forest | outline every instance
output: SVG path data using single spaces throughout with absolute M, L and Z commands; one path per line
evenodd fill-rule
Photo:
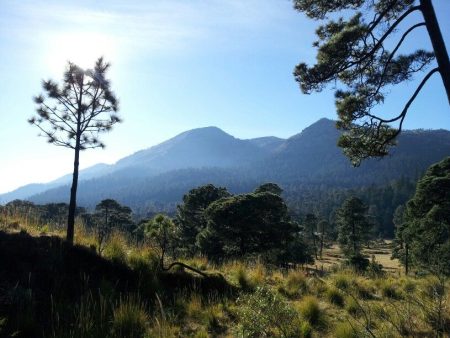
M 333 90 L 337 121 L 322 118 L 291 137 L 268 136 L 239 139 L 214 126 L 189 129 L 161 143 L 123 157 L 127 143 L 148 135 L 143 114 L 136 119 L 143 125 L 122 137 L 124 147 L 115 163 L 82 166 L 87 153 L 102 150 L 115 139 L 107 134 L 124 122 L 121 103 L 113 88 L 124 91 L 126 112 L 131 107 L 128 94 L 133 91 L 133 100 L 139 101 L 134 82 L 144 68 L 127 72 L 127 80 L 113 85 L 109 76 L 116 75 L 104 56 L 96 57 L 92 69 L 68 60 L 61 82 L 50 79 L 41 81 L 41 93 L 33 97 L 34 112 L 27 122 L 49 143 L 73 155 L 72 173 L 44 183 L 31 183 L 0 195 L 0 337 L 37 338 L 107 338 L 238 337 L 331 338 L 450 337 L 450 133 L 436 117 L 426 117 L 439 130 L 406 130 L 406 123 L 427 123 L 413 114 L 447 110 L 450 102 L 450 62 L 445 44 L 447 23 L 435 8 L 447 8 L 433 0 L 292 0 L 290 10 L 309 26 L 314 23 L 316 40 L 304 51 L 291 76 L 303 95 L 320 95 L 327 88 Z M 109 4 L 117 11 L 80 12 L 75 21 L 122 21 L 130 25 L 127 5 Z M 264 20 L 249 10 L 232 2 L 232 12 L 238 10 L 238 32 L 253 35 L 240 26 L 262 27 Z M 180 98 L 180 88 L 190 97 L 190 88 L 181 86 L 168 89 L 175 97 L 160 107 L 164 127 L 179 130 L 178 118 L 164 115 L 165 109 Z M 211 4 L 182 5 L 171 7 L 177 20 L 210 9 Z M 144 29 L 148 17 L 161 24 L 165 7 L 132 6 L 132 12 L 145 7 L 139 29 Z M 152 88 L 150 79 L 145 79 L 146 99 L 157 100 L 164 91 L 164 80 Z M 220 112 L 220 99 L 209 91 L 211 71 L 198 101 L 218 100 L 214 107 Z M 165 23 L 162 44 L 182 30 Z M 201 22 L 195 19 L 196 29 L 182 33 L 183 39 L 201 31 Z M 250 102 L 255 96 L 238 88 L 240 98 Z M 243 77 L 236 77 L 230 92 L 245 82 Z M 40 161 L 31 154 L 37 149 L 30 145 L 27 161 Z M 65 36 L 69 46 L 78 45 L 74 36 Z M 13 172 L 18 176 L 24 173 L 18 163 Z M 277 59 L 272 53 L 266 62 L 271 65 Z M 241 115 L 242 128 L 252 129 Z M 121 31 L 111 40 L 124 41 Z M 52 173 L 54 162 L 48 162 L 45 169 Z M 36 173 L 40 169 L 32 162 L 27 163 Z M 134 48 L 150 41 L 141 38 Z M 291 21 L 289 14 L 274 13 Z M 427 91 L 426 106 L 420 95 Z M 168 82 L 183 81 L 177 75 Z M 265 9 L 266 20 L 274 14 Z M 68 5 L 52 8 L 56 13 Z M 414 35 L 416 44 L 407 44 Z M 275 128 L 275 119 L 267 123 Z

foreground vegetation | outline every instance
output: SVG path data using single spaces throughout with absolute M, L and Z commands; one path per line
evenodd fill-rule
M 78 224 L 73 248 L 60 239 L 64 236 L 64 229 L 36 225 L 19 218 L 6 224 L 3 219 L 0 235 L 0 273 L 4 276 L 0 290 L 1 331 L 2 336 L 87 337 L 303 337 L 422 337 L 443 336 L 450 331 L 449 283 L 434 276 L 403 276 L 399 269 L 387 274 L 373 265 L 366 273 L 358 273 L 339 264 L 331 264 L 320 271 L 305 267 L 280 268 L 254 260 L 234 260 L 212 264 L 204 256 L 181 261 L 203 272 L 204 276 L 179 269 L 168 272 L 160 270 L 159 254 L 149 241 L 137 242 L 123 233 L 117 232 L 107 238 L 102 258 L 92 249 L 96 242 L 95 233 Z M 325 248 L 324 257 L 330 257 L 335 247 Z
M 65 204 L 34 205 L 29 202 L 17 201 L 0 208 L 0 333 L 7 337 L 355 337 L 443 337 L 450 334 L 448 234 L 449 206 L 450 157 L 430 168 L 418 183 L 414 197 L 395 214 L 396 236 L 393 241 L 375 240 L 371 231 L 373 225 L 366 205 L 357 197 L 348 198 L 336 212 L 335 225 L 310 213 L 297 220 L 291 216 L 281 194 L 281 187 L 267 182 L 248 194 L 232 195 L 226 189 L 208 185 L 191 190 L 185 196 L 174 219 L 162 214 L 138 222 L 132 221 L 132 210 L 113 200 L 102 200 L 93 212 L 79 213 L 74 240 L 76 244 L 63 240 L 65 231 L 64 216 L 68 209 Z M 396 260 L 389 265 L 386 256 Z M 337 237 L 330 229 L 337 229 Z

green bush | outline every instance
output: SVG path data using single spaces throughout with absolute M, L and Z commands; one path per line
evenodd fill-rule
M 278 295 L 274 293 L 268 288 L 258 287 L 253 294 L 243 296 L 238 298 L 236 314 L 239 320 L 239 336 L 248 337 L 261 337 L 266 336 L 287 337 L 298 336 L 300 328 L 298 316 L 294 309 Z

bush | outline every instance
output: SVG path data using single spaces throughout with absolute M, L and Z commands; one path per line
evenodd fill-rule
M 317 298 L 310 296 L 306 296 L 301 302 L 298 306 L 298 309 L 303 319 L 307 321 L 314 326 L 321 324 L 323 315 L 318 302 Z
M 328 288 L 326 292 L 325 291 L 325 296 L 326 298 L 330 303 L 340 307 L 343 307 L 344 305 L 344 298 L 341 292 L 335 288 L 333 286 L 332 288 Z
M 266 336 L 287 337 L 298 336 L 300 327 L 297 314 L 294 309 L 279 296 L 275 294 L 267 288 L 262 287 L 258 287 L 254 293 L 250 295 L 246 295 L 239 297 L 237 302 L 238 306 L 236 311 L 240 324 L 240 332 L 239 336 L 248 337 L 259 337 Z
M 112 328 L 113 336 L 119 338 L 142 338 L 146 332 L 148 324 L 148 316 L 145 310 L 144 304 L 140 301 L 139 297 L 134 297 L 130 296 L 120 301 L 117 307 L 114 309 L 113 314 Z
M 355 255 L 348 258 L 347 264 L 353 268 L 358 271 L 366 271 L 369 265 L 369 260 L 363 256 L 361 255 Z

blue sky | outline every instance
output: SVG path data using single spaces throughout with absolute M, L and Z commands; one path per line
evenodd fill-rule
M 301 94 L 292 76 L 293 67 L 300 61 L 314 62 L 315 51 L 311 46 L 317 24 L 292 9 L 292 3 L 287 0 L 226 0 L 78 1 L 28 1 L 0 0 L 0 149 L 2 159 L 0 167 L 0 194 L 30 182 L 46 182 L 72 171 L 73 155 L 70 150 L 50 145 L 37 136 L 38 130 L 25 122 L 34 112 L 32 97 L 40 92 L 40 79 L 60 79 L 67 59 L 88 67 L 102 54 L 112 65 L 110 76 L 113 88 L 120 100 L 120 111 L 124 121 L 109 134 L 103 136 L 107 149 L 82 152 L 80 167 L 84 168 L 99 162 L 112 163 L 124 156 L 156 144 L 188 129 L 214 125 L 239 138 L 248 138 L 271 135 L 282 137 L 292 136 L 322 117 L 335 118 L 333 89 L 308 96 Z M 439 77 L 435 76 L 414 104 L 405 124 L 406 128 L 450 128 L 449 106 Z M 414 90 L 416 81 L 394 88 L 387 103 L 380 111 L 398 111 L 404 103 L 404 96 Z M 450 1 L 434 0 L 448 48 L 450 44 Z M 424 31 L 408 41 L 409 47 L 426 48 L 430 45 Z

